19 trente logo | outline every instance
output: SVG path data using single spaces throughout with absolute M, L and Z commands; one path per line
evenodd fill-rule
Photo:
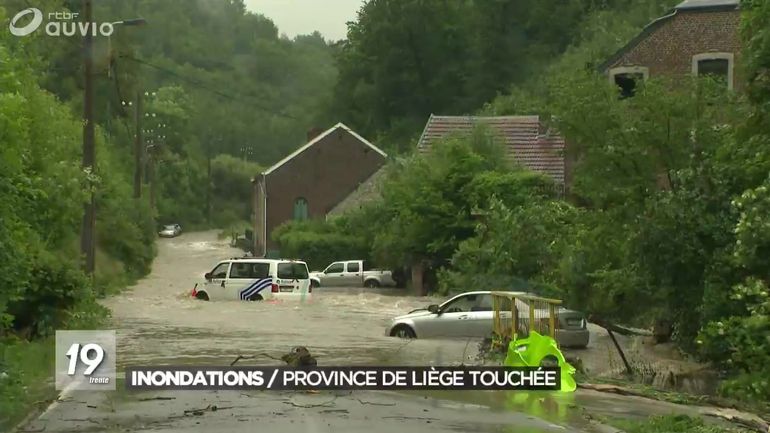
M 110 36 L 114 31 L 114 27 L 112 23 L 107 22 L 99 24 L 95 23 L 75 22 L 74 19 L 78 17 L 78 13 L 74 13 L 66 11 L 54 12 L 48 14 L 48 21 L 45 26 L 45 33 L 50 36 L 85 36 L 89 34 L 93 36 L 101 35 L 104 36 Z M 14 16 L 10 22 L 9 28 L 11 33 L 16 36 L 23 37 L 32 33 L 40 27 L 43 21 L 43 15 L 42 11 L 36 8 L 28 8 L 21 11 Z M 20 20 L 31 14 L 32 16 L 31 21 L 25 25 L 21 26 L 17 26 Z

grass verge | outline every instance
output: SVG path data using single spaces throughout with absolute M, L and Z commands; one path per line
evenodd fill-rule
M 631 391 L 636 395 L 662 401 L 679 404 L 690 405 L 712 406 L 724 408 L 730 408 L 743 411 L 755 413 L 766 419 L 770 419 L 770 402 L 757 400 L 751 401 L 740 400 L 717 396 L 707 395 L 697 395 L 680 392 L 656 389 L 651 386 L 620 379 L 600 378 L 581 376 L 576 377 L 578 383 L 584 382 L 588 382 L 596 384 L 602 384 L 615 385 Z
M 22 420 L 32 411 L 39 410 L 57 396 L 52 379 L 54 371 L 52 366 L 54 362 L 54 339 L 50 337 L 42 340 L 26 341 L 14 338 L 7 338 L 0 342 L 0 349 L 3 363 L 0 381 L 0 431 L 7 431 Z

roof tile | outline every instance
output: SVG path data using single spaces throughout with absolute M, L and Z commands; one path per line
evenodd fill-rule
M 564 139 L 558 135 L 540 134 L 541 124 L 539 116 L 497 116 L 493 117 L 473 116 L 431 116 L 418 143 L 418 152 L 423 153 L 428 152 L 432 143 L 452 133 L 470 133 L 477 124 L 485 124 L 496 130 L 504 138 L 508 160 L 513 160 L 527 168 L 548 175 L 557 182 L 563 184 L 565 179 L 565 163 L 563 153 L 565 145 Z

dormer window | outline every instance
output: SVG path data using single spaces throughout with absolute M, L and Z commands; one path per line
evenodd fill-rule
M 620 92 L 620 97 L 623 99 L 635 96 L 638 85 L 649 77 L 649 70 L 647 67 L 635 66 L 630 67 L 617 67 L 610 70 L 609 75 L 610 81 L 617 86 Z
M 693 56 L 692 63 L 692 69 L 693 75 L 701 77 L 709 76 L 721 81 L 724 81 L 727 85 L 728 89 L 733 89 L 734 57 L 733 53 L 705 53 Z

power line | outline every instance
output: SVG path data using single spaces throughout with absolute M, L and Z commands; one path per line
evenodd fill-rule
M 218 90 L 208 86 L 199 80 L 193 78 L 187 77 L 172 70 L 134 57 L 124 55 L 119 57 L 144 65 L 148 66 L 173 76 L 194 85 L 198 88 L 208 91 L 221 97 L 242 102 L 263 111 L 271 113 L 271 114 L 295 120 L 303 120 L 285 112 L 275 110 L 260 104 L 255 104 L 253 100 L 248 101 L 241 97 Z
M 120 102 L 119 107 L 120 113 L 120 117 L 126 129 L 128 138 L 132 137 L 131 129 L 126 119 L 126 113 L 122 102 L 127 101 L 123 98 L 123 94 L 121 90 L 119 79 L 119 73 L 117 69 L 116 62 L 110 61 L 110 67 L 113 72 L 116 93 Z

